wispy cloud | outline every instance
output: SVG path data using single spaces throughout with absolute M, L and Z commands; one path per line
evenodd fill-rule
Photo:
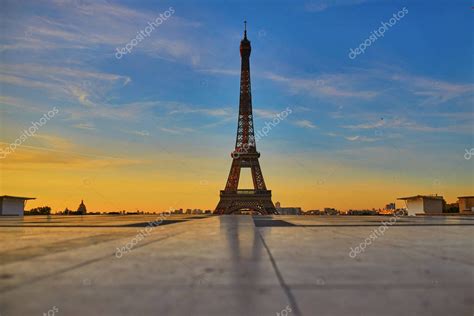
M 33 142 L 34 141 L 40 146 L 44 148 L 54 149 L 59 150 L 63 150 L 65 151 L 73 149 L 75 147 L 74 143 L 70 140 L 59 136 L 47 134 L 37 134 L 32 137 Z
M 95 126 L 91 123 L 81 123 L 72 125 L 74 127 L 79 129 L 88 130 L 93 131 L 91 130 L 96 130 Z
M 133 103 L 115 104 L 101 103 L 100 106 L 94 107 L 93 108 L 72 106 L 61 108 L 66 121 L 81 121 L 93 118 L 109 120 L 134 121 L 142 119 L 145 115 L 149 117 L 153 109 L 161 106 L 159 102 L 131 102 Z
M 370 0 L 312 0 L 308 2 L 307 2 L 305 6 L 305 9 L 310 12 L 321 12 L 326 10 L 327 9 L 332 7 L 349 6 L 362 4 L 367 2 Z
M 198 71 L 207 73 L 212 74 L 216 74 L 234 76 L 239 76 L 240 74 L 240 70 L 238 69 L 230 69 L 212 68 L 207 68 L 205 69 L 198 69 Z
M 15 110 L 20 109 L 28 112 L 43 113 L 50 110 L 48 106 L 50 105 L 46 106 L 21 98 L 4 95 L 0 95 L 0 105 L 4 105 L 6 109 L 6 107 L 11 107 L 15 109 Z
M 438 105 L 459 97 L 472 95 L 474 92 L 474 84 L 458 84 L 445 81 L 437 80 L 430 78 L 405 74 L 397 74 L 390 77 L 390 79 L 397 82 L 401 85 L 406 86 L 414 95 L 422 97 L 423 99 L 420 104 L 420 106 Z
M 265 76 L 266 78 L 278 83 L 284 84 L 294 93 L 298 93 L 303 92 L 316 97 L 345 98 L 353 98 L 370 99 L 375 97 L 379 93 L 374 90 L 355 89 L 359 82 L 354 76 L 341 74 L 323 75 L 313 78 L 306 78 L 288 77 L 269 72 Z
M 176 127 L 161 127 L 160 130 L 166 133 L 177 135 L 179 135 L 187 133 L 191 133 L 195 131 L 195 130 L 190 128 Z
M 296 120 L 294 124 L 297 126 L 305 128 L 312 129 L 316 128 L 317 126 L 312 123 L 311 121 L 307 120 L 298 120 L 297 122 Z
M 351 141 L 355 141 L 359 139 L 361 137 L 357 135 L 357 136 L 344 137 L 348 140 Z
M 378 95 L 378 91 L 361 89 L 358 85 L 360 84 L 360 77 L 353 74 L 338 74 L 340 73 L 318 75 L 318 76 L 312 78 L 287 76 L 273 72 L 264 72 L 263 74 L 257 73 L 252 75 L 258 77 L 263 77 L 264 79 L 268 79 L 276 83 L 285 85 L 293 93 L 304 93 L 318 97 L 344 98 L 355 97 L 353 98 L 370 99 Z M 221 75 L 236 76 L 240 75 L 240 71 L 236 69 L 229 69 L 212 68 L 208 69 L 200 69 L 200 71 L 212 74 Z
M 357 135 L 353 136 L 349 136 L 345 137 L 345 139 L 352 142 L 357 142 L 355 141 L 362 142 L 374 142 L 378 140 L 377 138 L 373 138 Z
M 81 146 L 70 139 L 52 134 L 40 133 L 28 138 L 28 144 L 24 144 L 18 147 L 14 154 L 10 155 L 2 161 L 2 168 L 11 170 L 31 168 L 32 169 L 42 168 L 67 169 L 81 167 L 89 169 L 138 164 L 145 162 L 143 161 L 134 159 L 115 157 L 98 153 L 96 149 Z M 0 142 L 4 146 L 8 146 L 8 143 Z
M 282 111 L 271 110 L 256 108 L 257 109 L 253 109 L 253 111 L 256 117 L 260 117 L 266 119 L 272 119 L 276 117 Z
M 406 131 L 433 132 L 442 132 L 465 133 L 472 133 L 472 118 L 467 117 L 461 122 L 455 122 L 457 121 L 450 122 L 448 121 L 443 125 L 432 126 L 425 123 L 419 122 L 405 118 L 399 117 L 388 118 L 381 120 L 353 125 L 346 125 L 341 127 L 348 129 L 360 130 L 371 129 L 389 130 Z
M 77 101 L 81 104 L 90 107 L 99 105 L 104 102 L 107 92 L 116 87 L 123 87 L 131 81 L 130 77 L 113 74 L 81 69 L 77 69 L 68 67 L 60 67 L 36 64 L 5 64 L 0 67 L 0 82 L 24 88 L 34 88 L 46 92 L 55 97 L 62 96 L 71 101 Z
M 137 130 L 132 130 L 128 131 L 123 131 L 129 134 L 145 137 L 150 136 L 150 133 L 148 131 L 144 130 L 139 131 Z
M 168 114 L 173 115 L 178 115 L 183 114 L 181 115 L 192 114 L 200 114 L 208 116 L 219 117 L 228 117 L 232 115 L 232 110 L 230 106 L 218 108 L 205 108 L 194 106 L 189 104 L 179 103 L 174 102 L 169 104 L 169 110 Z
M 103 0 L 93 1 L 83 1 L 71 0 L 69 1 L 55 1 L 47 3 L 41 2 L 42 8 L 56 13 L 23 17 L 21 21 L 16 20 L 9 17 L 8 24 L 12 32 L 4 32 L 0 39 L 0 51 L 23 50 L 41 56 L 45 50 L 49 50 L 48 55 L 56 54 L 62 51 L 74 49 L 77 56 L 86 57 L 90 55 L 91 51 L 109 51 L 108 55 L 113 56 L 116 47 L 121 47 L 137 36 L 137 32 L 148 26 L 148 22 L 156 19 L 167 7 L 163 7 L 161 12 L 139 10 Z M 191 35 L 184 38 L 178 35 L 181 31 L 197 29 L 201 26 L 200 22 L 185 19 L 177 13 L 160 26 L 161 32 L 154 32 L 147 40 L 140 43 L 136 50 L 150 56 L 179 61 L 190 64 L 198 64 L 203 47 L 199 45 L 199 40 Z
M 353 129 L 372 129 L 379 128 L 385 126 L 386 126 L 386 121 L 385 121 L 381 119 L 375 122 L 364 123 L 355 125 L 349 125 L 343 126 L 344 128 Z M 397 122 L 399 122 L 398 119 Z

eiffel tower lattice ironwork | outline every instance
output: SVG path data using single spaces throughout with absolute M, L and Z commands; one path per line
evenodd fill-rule
M 237 134 L 235 148 L 231 155 L 232 159 L 232 163 L 225 189 L 220 191 L 220 200 L 214 212 L 216 214 L 230 214 L 244 210 L 248 210 L 262 214 L 278 214 L 271 199 L 271 191 L 267 190 L 259 162 L 260 153 L 256 149 L 253 120 L 250 75 L 250 67 L 249 62 L 251 50 L 250 42 L 247 38 L 246 23 L 245 21 L 244 37 L 240 44 L 241 66 L 240 96 Z M 238 189 L 240 174 L 242 168 L 250 168 L 252 176 L 254 188 L 241 190 Z

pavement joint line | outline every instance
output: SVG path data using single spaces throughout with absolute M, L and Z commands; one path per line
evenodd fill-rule
M 257 227 L 255 227 L 256 231 L 266 250 L 271 262 L 278 280 L 286 295 L 291 305 L 290 305 L 293 309 L 294 314 L 297 316 L 302 316 L 302 314 L 297 304 L 296 300 L 291 291 L 291 290 L 284 280 L 272 254 L 262 235 Z
M 462 289 L 471 284 L 470 282 L 462 283 L 442 283 L 438 282 L 435 286 L 431 281 L 426 283 L 416 283 L 394 284 L 381 284 L 363 284 L 364 290 L 388 290 L 386 291 L 395 290 L 416 290 L 418 289 L 429 290 L 442 287 L 444 288 L 455 289 L 459 288 Z M 319 289 L 324 291 L 325 290 L 356 290 L 361 288 L 361 283 L 348 284 L 350 283 L 338 284 L 327 284 L 327 282 L 324 286 L 320 285 L 308 284 L 291 284 L 291 288 L 295 289 L 304 290 L 315 290 Z M 427 289 L 427 286 L 431 286 L 432 287 Z
M 379 224 L 341 224 L 319 225 L 309 225 L 293 223 L 292 222 L 293 226 L 267 226 L 266 227 L 287 228 L 296 228 L 300 227 L 304 228 L 313 227 L 323 228 L 346 227 L 379 227 L 382 223 Z M 474 224 L 466 224 L 459 223 L 455 224 L 395 224 L 389 227 L 421 227 L 425 226 L 430 227 L 435 226 L 439 227 L 454 226 L 474 226 Z M 261 228 L 266 226 L 261 226 Z
M 9 225 L 0 225 L 0 227 L 5 227 L 20 228 L 24 227 L 29 228 L 135 228 L 135 226 L 128 226 L 124 225 L 116 226 L 106 226 L 90 225 L 92 226 L 65 225 L 61 226 L 57 225 L 53 226 L 47 225 L 23 225 L 19 226 Z M 302 227 L 318 227 L 322 228 L 327 227 L 376 227 L 381 226 L 376 224 L 342 224 L 320 225 L 302 225 L 294 223 L 292 226 L 272 226 L 275 227 L 293 228 Z M 462 223 L 447 223 L 443 224 L 395 224 L 390 227 L 408 227 L 412 226 L 417 227 L 421 227 L 425 226 L 430 227 L 435 226 L 439 227 L 456 226 L 474 226 L 474 224 Z M 185 221 L 179 221 L 182 222 L 187 222 Z M 171 223 L 165 224 L 170 225 Z M 176 222 L 172 224 L 177 224 Z
M 75 265 L 54 271 L 54 272 L 39 276 L 33 278 L 25 281 L 24 283 L 13 286 L 8 286 L 0 290 L 0 294 L 2 294 L 22 287 L 26 285 L 30 285 L 32 284 L 48 278 L 54 276 L 67 272 L 74 270 L 93 263 L 98 262 L 107 258 L 111 257 L 115 257 L 115 250 L 113 253 L 109 254 L 96 258 L 85 261 Z M 150 244 L 170 238 L 181 234 L 186 231 L 181 231 L 173 234 L 167 235 L 161 238 L 140 244 L 134 247 L 134 249 L 140 248 Z

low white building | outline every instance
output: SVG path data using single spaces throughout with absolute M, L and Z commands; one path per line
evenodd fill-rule
M 474 196 L 460 196 L 462 197 L 458 197 L 459 211 L 462 212 L 474 212 Z
M 444 200 L 442 196 L 432 195 L 417 195 L 415 196 L 398 198 L 398 200 L 404 200 L 405 202 L 408 215 L 413 215 L 425 213 L 426 214 L 439 214 L 443 212 L 443 204 Z
M 0 216 L 23 216 L 24 214 L 24 208 L 27 200 L 31 200 L 36 198 L 20 197 L 4 195 L 0 197 Z
M 300 215 L 302 212 L 301 207 L 281 207 L 281 206 L 280 202 L 276 202 L 275 205 L 275 207 L 278 213 L 278 215 Z

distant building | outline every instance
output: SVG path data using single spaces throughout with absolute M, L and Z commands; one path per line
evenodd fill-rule
M 341 213 L 341 212 L 333 208 L 324 208 L 324 210 L 309 210 L 303 213 L 303 215 L 340 215 Z
M 300 215 L 302 212 L 301 207 L 281 207 L 281 206 L 280 202 L 276 202 L 275 205 L 275 207 L 279 215 Z
M 378 215 L 391 215 L 398 211 L 395 203 L 387 203 L 384 208 L 377 211 Z
M 327 215 L 338 215 L 339 213 L 339 211 L 333 208 L 324 208 L 324 214 Z
M 460 212 L 474 212 L 474 196 L 460 196 L 462 197 L 458 197 L 459 211 Z
M 443 213 L 443 208 L 444 200 L 442 196 L 432 195 L 417 195 L 415 196 L 398 198 L 398 200 L 404 200 L 406 204 L 406 207 L 408 215 L 413 215 L 425 213 L 426 214 L 439 214 Z
M 303 215 L 325 215 L 325 213 L 319 210 L 309 210 L 305 212 L 304 211 Z
M 84 205 L 83 200 L 81 200 L 81 204 L 79 206 L 77 210 L 77 214 L 80 215 L 84 215 L 88 212 L 87 211 L 85 204 Z
M 459 205 L 456 201 L 455 203 L 446 203 L 444 206 L 443 213 L 459 213 Z
M 385 206 L 385 210 L 395 210 L 396 208 L 395 203 L 390 203 Z
M 0 197 L 0 216 L 23 216 L 24 214 L 24 209 L 26 201 L 29 200 L 35 199 L 36 198 L 20 197 L 4 195 Z
M 361 215 L 378 215 L 379 213 L 375 210 L 348 210 L 346 214 L 349 215 L 356 215 L 360 216 Z

